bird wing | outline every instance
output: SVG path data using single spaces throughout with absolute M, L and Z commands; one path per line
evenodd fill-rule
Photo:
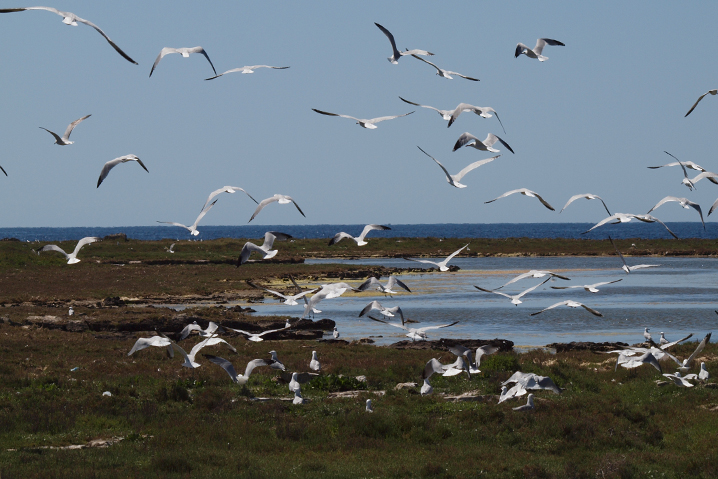
M 237 383 L 237 373 L 232 364 L 227 360 L 223 358 L 211 355 L 205 354 L 203 356 L 211 362 L 218 365 L 224 369 L 229 375 L 233 382 Z
M 555 211 L 555 209 L 546 201 L 538 194 L 535 192 L 531 191 L 532 194 L 547 208 L 552 211 Z
M 262 247 L 266 252 L 272 249 L 274 241 L 282 241 L 294 238 L 291 235 L 275 231 L 269 231 L 264 234 L 264 241 Z
M 460 73 L 454 71 L 444 70 L 445 73 L 452 75 L 456 75 L 465 79 L 473 81 L 480 81 L 479 79 L 467 76 Z
M 302 210 L 301 210 L 299 206 L 291 197 L 287 196 L 286 197 L 286 198 L 292 201 L 292 202 L 295 206 L 302 216 L 306 217 Z
M 375 22 L 375 25 L 386 35 L 390 42 L 393 51 L 393 55 L 395 59 L 398 59 L 401 55 L 396 46 L 395 40 L 393 35 L 386 28 L 379 24 Z
M 116 158 L 105 163 L 102 170 L 98 180 L 97 187 L 99 187 L 111 170 L 113 168 L 118 164 L 122 162 L 122 158 Z
M 563 301 L 554 304 L 538 312 L 532 313 L 531 312 L 530 316 L 534 316 L 539 314 L 543 312 L 557 307 L 563 305 L 565 305 L 569 302 L 567 301 Z
M 627 264 L 624 257 L 618 249 L 611 237 L 610 238 L 610 234 L 608 237 L 616 252 L 622 261 L 626 270 L 626 271 L 630 273 L 630 269 Z
M 580 198 L 586 198 L 589 196 L 586 194 L 578 194 L 571 197 L 560 211 L 559 213 L 560 213 L 574 201 Z
M 406 260 L 423 263 L 427 264 L 431 264 L 437 266 L 439 266 L 440 265 L 436 262 L 428 260 L 419 259 L 415 259 L 404 257 L 405 261 Z
M 671 347 L 692 337 L 693 335 L 692 333 L 687 336 L 676 341 L 671 342 L 664 344 L 660 346 L 660 349 L 665 350 L 666 350 Z
M 49 251 L 53 251 L 58 252 L 64 255 L 66 259 L 69 259 L 70 257 L 66 252 L 59 247 L 55 245 L 49 244 L 51 245 L 46 245 L 38 251 L 40 252 Z
M 498 155 L 491 158 L 480 160 L 470 164 L 461 170 L 460 172 L 453 176 L 454 181 L 460 181 L 464 175 L 473 170 L 496 159 L 502 155 Z
M 460 103 L 454 110 L 449 120 L 447 128 L 450 127 L 453 123 L 459 117 L 461 113 L 467 109 L 471 109 L 476 108 L 469 104 L 464 103 Z
M 424 154 L 428 156 L 436 162 L 444 172 L 447 178 L 447 179 L 451 180 L 453 178 L 443 165 L 442 163 L 441 163 L 432 156 L 419 147 L 417 146 Z
M 266 256 L 266 251 L 260 247 L 250 242 L 246 242 L 241 251 L 238 260 L 237 266 L 241 266 L 242 264 L 246 263 L 252 253 L 256 252 Z
M 457 250 L 448 256 L 444 261 L 443 261 L 439 263 L 443 263 L 445 265 L 453 258 L 458 254 L 464 249 L 470 245 L 468 243 L 461 248 Z
M 444 328 L 452 326 L 460 322 L 458 320 L 451 323 L 447 324 L 432 326 L 427 326 L 420 328 L 415 328 L 414 330 L 418 332 L 423 332 L 429 330 Z
M 189 54 L 190 53 L 199 53 L 203 54 L 210 64 L 216 76 L 217 73 L 216 70 L 211 61 L 208 55 L 205 50 L 200 46 L 199 46 L 188 49 Z
M 205 79 L 206 80 L 210 80 L 215 79 L 226 74 L 230 73 L 244 70 L 244 67 L 239 67 L 241 68 L 235 68 L 216 75 Z
M 52 135 L 58 143 L 63 141 L 63 140 L 60 136 L 53 132 L 43 127 L 38 127 L 46 131 Z
M 259 286 L 255 284 L 250 281 L 247 281 L 247 285 L 248 284 L 253 287 L 259 289 L 266 291 L 278 297 L 284 299 L 288 299 L 286 298 L 288 297 L 283 294 L 276 291 L 272 290 Z
M 275 196 L 268 198 L 261 201 L 252 216 L 248 222 L 251 222 L 264 207 L 270 203 L 278 201 L 279 198 Z
M 372 276 L 363 283 L 356 288 L 360 291 L 365 291 L 371 287 L 374 286 L 381 286 L 381 284 L 376 278 Z M 387 285 L 387 289 L 391 289 L 391 288 L 388 283 Z
M 650 215 L 636 215 L 636 218 L 642 221 L 655 222 L 657 222 L 664 226 L 667 230 L 675 239 L 679 239 L 679 237 L 668 228 L 667 225 L 657 218 Z M 642 217 L 647 219 L 642 219 Z
M 150 72 L 149 77 L 151 77 L 154 70 L 164 56 L 171 53 L 179 53 L 179 50 L 175 48 L 169 47 L 164 47 L 159 54 L 156 59 L 152 67 Z
M 596 316 L 603 317 L 602 313 L 598 312 L 598 311 L 587 306 L 585 304 L 579 303 L 581 307 L 582 307 L 586 310 L 592 314 Z
M 515 58 L 516 58 L 525 51 L 530 50 L 530 48 L 526 45 L 522 43 L 518 43 L 515 49 Z
M 104 31 L 100 29 L 97 25 L 89 21 L 76 16 L 76 21 L 83 23 L 93 28 L 104 37 L 107 42 L 123 57 L 130 62 L 134 64 L 139 64 L 130 57 L 123 51 L 106 35 Z
M 82 247 L 88 244 L 102 240 L 98 237 L 83 237 L 77 244 L 72 254 L 72 256 L 76 256 Z
M 196 219 L 192 226 L 193 229 L 196 228 L 199 222 L 216 203 L 219 200 L 215 200 L 207 207 L 201 211 L 201 212 Z
M 363 121 L 366 123 L 374 124 L 382 121 L 389 120 L 397 118 L 406 116 L 411 114 L 415 112 L 413 111 L 408 113 L 399 115 L 391 116 L 387 116 L 375 118 Z
M 467 132 L 461 134 L 454 146 L 452 151 L 456 151 L 458 149 L 464 146 L 472 141 L 481 142 L 478 138 L 471 134 Z
M 551 39 L 545 38 L 538 38 L 536 45 L 533 50 L 537 55 L 541 55 L 544 47 L 547 45 L 556 46 L 565 46 L 565 44 L 559 41 Z
M 506 192 L 498 197 L 495 198 L 491 200 L 485 202 L 485 204 L 487 204 L 495 201 L 502 198 L 509 196 L 513 194 L 522 192 L 524 190 L 522 189 L 515 189 L 517 190 L 513 190 Z
M 602 220 L 588 230 L 581 234 L 585 234 L 603 225 L 619 218 L 619 214 L 614 214 Z
M 411 293 L 411 290 L 401 281 L 397 278 L 395 276 L 391 275 L 388 280 L 387 285 L 387 289 L 392 289 L 393 285 L 397 285 L 402 288 Z
M 709 90 L 709 91 L 700 96 L 690 109 L 690 110 L 683 116 L 686 117 L 695 109 L 698 104 L 706 95 L 710 94 L 715 95 L 718 93 L 718 89 L 712 89 L 714 90 Z
M 678 202 L 682 201 L 678 198 L 673 196 L 666 196 L 647 212 L 647 214 L 651 212 L 667 202 L 674 201 Z
M 76 126 L 84 120 L 91 116 L 91 114 L 89 114 L 85 116 L 76 120 L 69 124 L 65 132 L 64 131 L 63 140 L 66 140 L 65 141 L 69 139 L 71 133 Z
M 128 353 L 127 356 L 131 356 L 134 352 L 139 351 L 151 346 L 163 347 L 171 344 L 169 338 L 164 338 L 160 336 L 154 336 L 149 338 L 139 338 L 135 343 L 132 348 Z
M 718 206 L 718 198 L 713 204 L 710 209 L 708 215 L 709 216 Z
M 374 224 L 370 224 L 365 226 L 362 232 L 358 238 L 360 241 L 364 239 L 369 232 L 373 230 L 391 230 L 391 228 L 387 226 L 380 225 Z
M 444 371 L 443 366 L 437 359 L 433 358 L 427 362 L 422 372 L 422 379 L 426 379 L 430 378 L 434 374 L 443 374 Z
M 363 308 L 359 315 L 360 318 L 373 309 L 384 310 L 385 308 L 377 301 L 372 301 L 367 305 Z
M 393 323 L 376 318 L 370 315 L 367 315 L 368 318 L 373 320 L 379 322 L 392 326 L 409 331 L 409 329 L 403 325 L 397 323 Z
M 305 318 L 319 302 L 325 299 L 329 293 L 328 291 L 321 291 L 316 293 L 308 300 L 306 302 L 305 308 L 303 313 L 302 318 Z M 306 301 L 306 295 L 305 298 Z
M 442 112 L 443 111 L 431 106 L 425 105 L 420 104 L 409 101 L 399 96 L 400 99 L 406 103 L 416 106 L 422 107 L 424 108 L 428 108 L 438 112 L 441 114 Z
M 708 333 L 695 349 L 695 350 L 684 363 L 688 367 L 690 367 L 693 361 L 697 356 L 705 347 L 710 340 L 712 333 Z
M 357 121 L 363 121 L 359 119 L 351 116 L 340 114 L 338 114 L 327 112 L 312 108 L 312 110 L 318 113 L 325 115 L 332 116 L 336 116 L 344 118 L 351 119 Z
M 492 146 L 497 140 L 513 154 L 515 154 L 513 150 L 508 143 L 506 143 L 503 139 L 492 133 L 489 133 L 483 143 L 488 146 Z
M 434 67 L 437 71 L 441 72 L 443 70 L 431 62 L 427 60 L 413 54 L 411 56 L 428 64 Z
M 344 232 L 339 232 L 332 238 L 328 244 L 329 246 L 333 245 L 346 238 L 353 239 L 354 239 L 354 237 Z
M 255 359 L 253 360 L 248 362 L 248 363 L 245 370 L 244 377 L 248 378 L 256 367 L 267 366 L 270 364 L 266 361 L 262 359 Z
M 540 283 L 535 285 L 535 286 L 529 288 L 517 295 L 516 298 L 520 298 L 539 287 L 547 282 L 552 278 L 550 276 Z
M 491 293 L 497 294 L 501 295 L 510 299 L 514 299 L 509 295 L 505 293 L 497 291 L 487 289 L 474 285 L 474 287 L 481 291 Z

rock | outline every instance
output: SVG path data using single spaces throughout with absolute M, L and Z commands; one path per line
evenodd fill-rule
M 413 382 L 408 382 L 406 383 L 400 383 L 395 386 L 394 389 L 397 390 L 409 389 L 417 387 L 417 383 Z
M 64 327 L 65 330 L 69 332 L 81 332 L 85 331 L 89 329 L 89 327 L 85 321 L 81 320 L 68 320 Z
M 16 238 L 9 237 L 5 237 L 5 238 L 0 239 L 0 241 L 21 242 L 20 241 L 20 240 Z
M 105 307 L 115 307 L 124 306 L 125 302 L 121 300 L 119 296 L 115 297 L 109 297 L 105 298 L 102 302 L 102 306 Z
M 375 342 L 373 339 L 369 338 L 361 338 L 361 339 L 354 341 L 353 342 L 353 343 L 362 344 L 374 344 Z
M 107 235 L 103 237 L 103 241 L 121 241 L 125 242 L 129 241 L 126 234 L 124 233 L 115 233 L 117 234 L 113 234 Z
M 451 347 L 458 344 L 468 348 L 473 349 L 486 345 L 491 345 L 499 348 L 499 352 L 509 352 L 513 350 L 514 343 L 512 341 L 501 339 L 486 340 L 476 339 L 462 340 L 442 338 L 434 341 L 416 341 L 406 340 L 391 344 L 390 347 L 398 349 L 413 349 L 422 350 L 426 349 L 447 350 Z
M 583 351 L 588 350 L 596 352 L 601 351 L 608 351 L 616 349 L 620 349 L 628 345 L 627 343 L 617 342 L 604 342 L 600 343 L 592 342 L 572 342 L 568 343 L 552 343 L 545 346 L 549 348 L 555 348 L 557 353 L 573 351 Z

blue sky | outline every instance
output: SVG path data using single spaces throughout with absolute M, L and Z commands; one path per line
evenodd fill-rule
M 270 205 L 253 222 L 259 224 L 569 222 L 596 222 L 607 216 L 599 202 L 577 201 L 561 214 L 545 210 L 536 200 L 517 195 L 486 205 L 484 201 L 521 186 L 537 191 L 559 211 L 571 195 L 590 192 L 602 196 L 613 212 L 644 213 L 666 195 L 684 196 L 702 205 L 705 213 L 718 196 L 718 187 L 703 180 L 694 193 L 682 186 L 679 168 L 647 169 L 671 161 L 664 150 L 718 172 L 717 140 L 718 98 L 708 96 L 687 119 L 683 116 L 699 95 L 718 86 L 718 64 L 712 59 L 718 4 L 665 2 L 583 2 L 186 2 L 120 2 L 66 1 L 47 5 L 72 12 L 99 25 L 139 66 L 125 61 L 91 27 L 63 25 L 59 16 L 39 10 L 0 15 L 0 42 L 5 45 L 0 60 L 2 154 L 0 162 L 10 177 L 0 177 L 3 226 L 110 226 L 155 225 L 157 220 L 191 224 L 210 191 L 225 185 L 245 187 L 257 200 L 279 193 L 291 195 L 307 215 L 304 219 L 293 207 Z M 455 173 L 471 162 L 493 155 L 467 148 L 451 153 L 455 140 L 466 130 L 483 139 L 489 131 L 502 137 L 515 149 L 464 177 L 465 190 L 449 187 L 440 169 L 417 149 L 419 145 Z M 374 21 L 392 31 L 400 48 L 429 49 L 437 66 L 480 78 L 480 82 L 440 79 L 430 66 L 409 57 L 390 65 L 391 46 Z M 286 70 L 260 70 L 251 75 L 230 74 L 208 82 L 213 70 L 202 56 L 167 55 L 148 79 L 151 65 L 162 48 L 199 46 L 205 47 L 218 72 L 256 63 L 292 67 Z M 223 195 L 202 222 L 211 225 L 245 225 L 255 206 L 244 195 Z M 398 97 L 448 110 L 463 102 L 496 108 L 505 124 L 505 135 L 497 121 L 464 113 L 450 129 L 435 112 L 402 103 Z M 512 55 L 518 41 L 532 46 L 538 37 L 556 38 L 567 46 L 545 48 L 546 63 Z M 416 112 L 367 131 L 349 120 L 315 114 L 313 108 L 365 118 Z M 150 173 L 131 163 L 117 166 L 98 189 L 95 184 L 105 161 L 131 153 L 140 156 Z M 654 213 L 664 221 L 698 221 L 698 215 L 669 202 Z M 72 133 L 73 146 L 57 146 L 41 126 L 61 134 L 72 120 L 93 114 Z M 3 1 L 2 8 L 33 5 Z

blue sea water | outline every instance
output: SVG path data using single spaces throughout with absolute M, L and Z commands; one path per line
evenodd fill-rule
M 672 238 L 665 228 L 657 223 L 632 223 L 605 225 L 587 234 L 581 234 L 592 227 L 592 223 L 524 223 L 520 224 L 504 223 L 478 224 L 388 224 L 392 230 L 375 230 L 370 233 L 370 237 L 402 237 L 413 238 L 420 237 L 469 238 L 534 238 L 605 239 L 609 234 L 614 238 L 639 238 L 643 239 Z M 156 226 L 118 226 L 114 227 L 79 227 L 57 228 L 38 227 L 30 228 L 0 228 L 0 238 L 14 238 L 24 241 L 48 241 L 77 240 L 86 236 L 104 236 L 116 233 L 125 233 L 130 239 L 145 240 L 171 239 L 176 240 L 193 239 L 186 230 L 178 227 Z M 200 226 L 200 235 L 195 239 L 242 238 L 261 238 L 266 231 L 281 231 L 299 239 L 316 238 L 330 238 L 341 230 L 354 235 L 359 235 L 365 225 L 245 225 L 241 226 Z M 680 238 L 718 239 L 718 223 L 707 223 L 705 231 L 699 222 L 674 222 L 666 225 Z

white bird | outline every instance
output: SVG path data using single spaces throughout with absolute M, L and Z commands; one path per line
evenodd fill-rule
M 329 246 L 333 245 L 337 243 L 343 239 L 348 238 L 354 240 L 358 246 L 363 246 L 369 243 L 364 239 L 370 231 L 375 230 L 391 230 L 391 227 L 375 224 L 369 224 L 364 227 L 361 233 L 358 237 L 354 237 L 348 233 L 342 232 L 337 233 L 330 241 L 328 244 Z
M 399 306 L 388 308 L 384 307 L 377 301 L 373 301 L 365 306 L 360 313 L 359 316 L 360 318 L 369 312 L 374 309 L 378 310 L 381 314 L 388 317 L 392 317 L 398 313 L 401 319 L 402 325 L 405 323 L 403 312 Z
M 708 171 L 706 169 L 697 164 L 692 161 L 682 161 L 678 160 L 664 165 L 656 166 L 650 166 L 646 168 L 652 169 L 656 169 L 664 167 L 682 166 L 683 168 L 687 168 L 702 172 Z M 709 180 L 715 183 L 718 182 L 718 180 L 712 179 L 714 178 L 709 178 Z M 666 152 L 666 153 L 675 158 L 676 157 L 670 154 L 671 153 Z
M 196 344 L 190 351 L 190 353 L 186 353 L 184 349 L 175 342 L 171 340 L 171 344 L 175 351 L 182 355 L 184 359 L 182 366 L 192 369 L 200 366 L 200 364 L 195 362 L 196 354 L 203 348 L 207 346 L 212 346 L 218 344 L 223 344 L 236 353 L 236 349 L 223 339 L 215 336 L 211 336 Z
M 154 70 L 165 55 L 175 53 L 181 54 L 185 58 L 189 57 L 190 54 L 195 53 L 201 53 L 207 59 L 216 75 L 218 75 L 209 57 L 206 52 L 200 45 L 196 47 L 188 48 L 175 48 L 167 47 L 163 48 L 153 64 L 151 71 L 149 75 L 151 77 Z
M 98 179 L 97 186 L 98 188 L 107 176 L 112 168 L 121 163 L 125 163 L 131 161 L 136 161 L 145 171 L 149 173 L 147 169 L 140 159 L 136 155 L 128 154 L 114 159 L 105 163 Z
M 616 365 L 616 370 L 619 364 L 623 367 L 629 369 L 637 368 L 645 364 L 650 364 L 662 374 L 662 369 L 657 359 L 650 350 L 637 357 L 630 356 L 623 352 L 619 352 Z
M 708 371 L 704 362 L 701 362 L 701 369 L 698 375 L 698 379 L 702 381 L 706 381 L 710 378 L 710 374 Z
M 38 6 L 33 7 L 0 9 L 0 13 L 10 13 L 28 10 L 44 10 L 54 13 L 63 17 L 62 22 L 67 25 L 78 26 L 78 21 L 93 28 L 104 37 L 107 42 L 122 56 L 131 63 L 138 64 L 124 52 L 95 24 L 89 21 L 79 17 L 73 13 L 60 11 L 50 7 Z
M 671 380 L 676 386 L 683 387 L 694 387 L 694 385 L 687 381 L 687 378 L 682 377 L 680 371 L 675 373 L 664 373 L 663 376 Z
M 521 189 L 512 190 L 505 193 L 496 198 L 485 202 L 487 204 L 516 193 L 520 193 L 523 195 L 530 197 L 534 197 L 538 199 L 546 208 L 552 211 L 556 210 L 538 194 L 531 190 L 524 188 L 519 188 Z
M 682 180 L 682 184 L 684 184 L 690 188 L 691 190 L 695 189 L 695 183 L 705 178 L 707 178 L 716 185 L 718 182 L 718 174 L 709 171 L 705 171 L 700 173 L 692 179 L 688 179 L 687 177 Z
M 612 281 L 595 283 L 588 285 L 561 286 L 551 286 L 552 289 L 567 289 L 582 288 L 588 292 L 595 293 L 599 292 L 598 287 L 604 285 L 610 284 L 622 281 L 622 279 Z
M 393 275 L 390 275 L 386 285 L 382 285 L 379 280 L 373 276 L 368 279 L 363 283 L 357 287 L 357 291 L 365 291 L 370 288 L 374 287 L 382 293 L 386 295 L 397 294 L 397 292 L 393 290 L 394 286 L 399 286 L 411 294 L 411 290 L 401 281 Z
M 698 345 L 692 354 L 681 363 L 679 369 L 682 372 L 687 372 L 692 366 L 693 361 L 695 360 L 697 356 L 705 347 L 710 340 L 712 333 L 708 333 L 704 338 Z
M 454 110 L 449 119 L 448 123 L 447 128 L 451 126 L 461 114 L 462 112 L 467 111 L 471 111 L 475 113 L 475 114 L 484 118 L 490 118 L 493 112 L 502 127 L 502 130 L 506 133 L 502 123 L 496 110 L 490 107 L 480 107 L 465 103 L 460 103 Z
M 305 402 L 304 398 L 302 397 L 301 390 L 302 389 L 298 388 L 294 390 L 294 395 L 293 404 L 296 405 L 304 404 Z
M 683 208 L 687 209 L 692 208 L 696 210 L 699 214 L 705 231 L 705 225 L 700 205 L 686 198 L 670 196 L 666 196 L 647 212 L 647 214 L 651 212 L 667 202 L 678 202 Z
M 155 347 L 168 347 L 169 351 L 172 351 L 171 340 L 168 338 L 156 335 L 149 338 L 139 338 L 135 343 L 131 349 L 127 354 L 127 356 L 130 356 L 136 352 L 147 348 L 152 346 Z
M 75 127 L 81 122 L 92 115 L 87 115 L 83 117 L 76 120 L 69 124 L 64 133 L 62 137 L 61 137 L 54 132 L 47 129 L 43 127 L 38 127 L 44 130 L 51 134 L 55 139 L 55 144 L 62 146 L 70 145 L 75 142 L 69 140 L 70 135 Z
M 542 270 L 530 270 L 529 272 L 523 273 L 513 278 L 509 281 L 503 285 L 494 289 L 496 290 L 500 289 L 508 285 L 516 282 L 526 278 L 541 278 L 547 276 L 551 278 L 556 278 L 564 280 L 570 280 L 570 278 L 558 274 L 550 271 Z
M 666 344 L 660 343 L 659 348 L 663 351 L 664 351 L 675 345 L 687 340 L 691 338 L 693 335 L 691 332 L 689 335 L 676 341 L 670 342 L 664 343 Z
M 584 198 L 590 200 L 596 199 L 600 200 L 609 215 L 611 214 L 602 198 L 598 196 L 593 194 L 588 193 L 586 194 L 578 194 L 571 197 L 559 213 L 560 213 L 575 200 L 580 198 Z
M 299 286 L 292 275 L 289 275 L 289 277 L 299 293 L 301 293 L 305 291 L 304 289 Z M 312 312 L 316 314 L 321 313 L 321 312 L 322 311 L 315 308 L 311 308 L 311 312 Z M 307 295 L 300 297 L 304 300 L 305 306 L 308 305 L 308 300 L 306 296 Z M 314 291 L 317 289 L 313 289 L 311 290 L 305 290 L 308 291 Z
M 520 384 L 524 389 L 531 390 L 550 390 L 556 394 L 560 394 L 561 390 L 551 379 L 551 378 L 538 375 L 534 373 L 524 373 L 520 371 L 517 371 L 507 380 L 502 383 L 502 385 L 506 385 L 512 383 Z
M 371 129 L 375 129 L 378 127 L 374 124 L 383 121 L 406 116 L 415 112 L 413 111 L 405 114 L 392 116 L 387 116 L 370 119 L 361 119 L 346 115 L 327 112 L 312 108 L 312 110 L 323 115 L 334 116 L 355 120 L 358 124 L 364 128 Z
M 409 101 L 399 96 L 400 99 L 404 102 L 412 105 L 421 107 L 431 109 L 435 111 L 445 120 L 450 120 L 455 110 L 442 110 L 431 106 L 425 105 L 420 104 Z
M 402 324 L 389 322 L 379 319 L 373 317 L 369 315 L 368 316 L 370 319 L 395 327 L 402 329 L 409 332 L 405 335 L 413 340 L 418 339 L 426 340 L 427 338 L 426 331 L 436 329 L 444 328 L 452 326 L 458 323 L 460 321 L 455 321 L 449 324 L 438 325 L 434 326 L 427 326 L 420 328 L 408 328 Z
M 469 243 L 458 250 L 449 255 L 447 258 L 442 261 L 438 262 L 427 260 L 407 258 L 403 258 L 406 260 L 428 264 L 436 266 L 440 271 L 445 272 L 449 270 L 447 265 L 450 260 L 464 249 L 469 246 Z
M 650 333 L 649 332 L 649 328 L 646 327 L 644 330 L 643 336 L 644 336 L 646 342 L 651 343 L 653 343 L 652 337 Z
M 248 222 L 252 221 L 264 207 L 271 203 L 276 202 L 280 204 L 284 204 L 293 203 L 302 216 L 306 216 L 304 214 L 298 205 L 290 196 L 278 194 L 276 194 L 269 198 L 262 200 L 259 204 L 252 216 Z
M 660 332 L 660 334 L 659 345 L 662 346 L 669 343 L 669 341 L 665 338 L 664 333 L 665 332 Z
M 441 364 L 435 357 L 427 362 L 422 372 L 422 378 L 424 381 L 425 386 L 428 385 L 430 389 L 426 392 L 424 392 L 424 386 L 422 386 L 422 395 L 429 394 L 434 390 L 428 382 L 428 379 L 434 374 L 441 374 L 443 375 L 446 370 L 446 365 Z
M 608 223 L 615 224 L 630 222 L 632 219 L 636 219 L 642 222 L 649 223 L 657 222 L 664 226 L 669 233 L 676 239 L 679 239 L 662 221 L 651 215 L 641 215 L 621 213 L 616 213 L 604 219 L 586 231 L 581 234 L 585 234 L 595 229 Z
M 194 321 L 194 323 L 186 325 L 180 333 L 180 341 L 185 339 L 194 331 L 198 332 L 199 336 L 204 337 L 210 337 L 218 333 L 223 333 L 224 329 L 222 328 L 213 321 L 209 321 L 207 328 L 203 329 Z
M 283 303 L 291 306 L 298 305 L 297 299 L 302 297 L 307 294 L 317 291 L 317 289 L 306 290 L 299 293 L 295 295 L 286 295 L 273 290 L 268 289 L 257 285 L 247 280 L 247 282 L 250 286 L 266 291 L 284 300 Z
M 718 198 L 712 205 L 708 213 L 708 217 L 718 206 Z M 1 170 L 1 166 L 0 168 Z
M 534 400 L 534 396 L 533 394 L 529 394 L 527 399 L 527 403 L 524 405 L 512 408 L 515 411 L 524 411 L 533 410 L 535 409 Z
M 466 366 L 469 373 L 472 374 L 477 374 L 481 372 L 479 368 L 482 355 L 488 355 L 497 352 L 500 348 L 489 345 L 485 345 L 477 348 L 475 360 L 471 358 L 471 350 L 457 343 L 456 345 L 449 347 L 449 351 L 458 356 L 463 356 L 467 358 L 467 362 Z
M 353 291 L 358 292 L 359 290 L 342 281 L 338 283 L 328 284 L 322 285 L 322 288 L 309 299 L 306 303 L 304 312 L 301 318 L 304 318 L 311 312 L 317 313 L 322 311 L 315 309 L 317 304 L 325 299 L 332 299 L 340 296 L 345 292 L 350 289 Z
M 68 311 L 68 316 L 72 316 L 74 314 L 74 310 L 72 306 L 71 305 Z
M 709 94 L 714 95 L 718 94 L 718 89 L 712 89 L 701 95 L 698 99 L 684 116 L 685 117 L 687 117 L 695 108 L 698 104 L 705 96 Z
M 286 369 L 284 365 L 278 358 L 276 351 L 273 350 L 269 352 L 271 358 L 269 363 L 269 367 L 273 369 L 281 370 L 282 371 L 286 371 Z
M 216 200 L 200 213 L 195 221 L 192 225 L 188 226 L 179 223 L 173 222 L 161 221 L 157 221 L 158 223 L 169 224 L 187 229 L 193 237 L 199 235 L 199 231 L 197 230 L 197 226 L 200 220 L 205 216 L 218 200 Z
M 298 389 L 301 389 L 301 385 L 309 382 L 320 375 L 316 373 L 312 373 L 308 372 L 300 373 L 294 372 L 290 375 L 287 373 L 282 374 L 282 378 L 287 381 L 287 376 L 289 376 L 289 382 L 288 386 L 290 391 L 291 392 Z
M 709 181 L 713 182 L 714 184 L 718 184 L 718 180 L 716 176 L 712 173 L 706 171 L 706 170 L 692 162 L 684 162 L 680 160 L 672 154 L 664 150 L 664 154 L 665 153 L 670 156 L 677 161 L 663 166 L 673 166 L 677 165 L 681 166 L 682 172 L 684 176 L 681 183 L 688 187 L 691 191 L 695 189 L 694 181 L 688 178 L 688 176 L 686 168 L 690 168 L 698 171 L 705 172 L 709 174 Z M 696 177 L 695 181 L 699 181 L 702 177 L 700 178 Z M 657 167 L 648 167 L 654 169 L 662 167 L 662 166 Z
M 170 253 L 174 254 L 175 253 L 174 249 L 173 249 L 176 243 L 172 243 L 169 247 L 170 248 L 165 247 L 165 250 Z
M 498 141 L 510 151 L 514 153 L 513 149 L 502 139 L 492 133 L 488 133 L 486 139 L 482 141 L 477 137 L 465 131 L 458 139 L 455 144 L 452 151 L 455 151 L 464 146 L 472 147 L 478 150 L 487 151 L 497 153 L 501 151 L 492 147 Z
M 251 254 L 255 252 L 263 255 L 262 259 L 269 259 L 274 257 L 278 252 L 278 250 L 272 250 L 273 244 L 275 240 L 284 241 L 282 240 L 292 239 L 292 236 L 284 233 L 273 231 L 269 231 L 265 233 L 263 245 L 262 246 L 258 246 L 250 242 L 246 242 L 241 251 L 237 261 L 237 267 L 238 267 L 247 262 Z
M 469 379 L 471 376 L 471 367 L 468 362 L 463 356 L 459 356 L 455 362 L 451 364 L 447 365 L 443 365 L 444 372 L 443 372 L 442 376 L 449 377 L 459 375 L 464 371 Z
M 491 158 L 477 161 L 468 165 L 455 175 L 451 175 L 445 167 L 437 160 L 422 149 L 417 146 L 422 152 L 436 162 L 443 171 L 449 184 L 457 188 L 465 188 L 466 186 L 459 181 L 469 172 L 500 157 L 502 155 L 498 155 Z
M 537 59 L 542 62 L 548 59 L 548 57 L 542 55 L 542 51 L 546 45 L 555 46 L 565 46 L 565 44 L 559 41 L 547 38 L 539 38 L 534 48 L 532 49 L 522 43 L 518 43 L 515 50 L 515 58 L 524 53 L 527 57 Z
M 224 193 L 228 193 L 232 194 L 238 191 L 242 191 L 253 201 L 258 204 L 258 203 L 247 191 L 240 187 L 232 186 L 225 186 L 221 188 L 212 192 L 209 196 L 202 208 L 203 211 L 213 198 L 219 194 Z
M 254 333 L 228 327 L 227 329 L 247 336 L 247 340 L 255 342 L 259 342 L 265 340 L 261 337 L 264 335 L 288 329 L 286 326 L 282 328 L 272 330 L 268 330 L 258 333 Z
M 399 59 L 403 56 L 408 55 L 416 55 L 433 56 L 434 54 L 430 52 L 423 50 L 416 49 L 412 50 L 408 50 L 404 52 L 401 52 L 397 49 L 394 37 L 386 28 L 379 24 L 375 22 L 375 25 L 386 35 L 389 40 L 391 44 L 392 50 L 392 55 L 387 59 L 393 64 L 397 64 Z
M 245 66 L 229 70 L 222 73 L 206 79 L 204 80 L 211 80 L 232 72 L 240 72 L 243 74 L 250 74 L 255 72 L 253 71 L 259 68 L 282 69 L 286 69 L 291 68 L 288 66 L 284 67 L 280 67 L 265 65 L 255 65 L 251 66 Z
M 574 308 L 582 307 L 592 314 L 596 316 L 602 317 L 603 315 L 598 311 L 578 302 L 570 300 L 564 300 L 566 301 L 559 302 L 548 307 L 538 312 L 532 313 L 531 312 L 530 316 L 534 316 L 539 314 L 545 311 L 564 305 L 569 307 Z
M 340 336 L 340 334 L 335 326 L 333 329 L 333 337 L 334 339 L 338 339 Z
M 366 412 L 368 412 L 373 413 L 374 411 L 372 406 L 371 399 L 367 399 L 365 408 Z
M 520 293 L 515 295 L 511 295 L 498 291 L 486 289 L 478 286 L 474 285 L 474 287 L 481 291 L 501 295 L 507 298 L 511 299 L 511 303 L 517 306 L 523 302 L 519 299 L 522 297 L 550 280 L 550 277 L 539 283 L 534 286 L 527 289 Z
M 645 264 L 630 266 L 626 263 L 625 259 L 609 235 L 609 239 L 610 241 L 623 263 L 622 269 L 627 273 L 629 273 L 636 270 L 641 269 L 661 266 L 659 265 L 655 265 Z
M 312 358 L 310 362 L 310 369 L 314 370 L 315 371 L 320 371 L 321 369 L 321 364 L 318 359 L 317 353 L 316 351 L 312 351 Z
M 437 75 L 444 78 L 451 80 L 454 78 L 450 75 L 456 75 L 465 79 L 478 82 L 480 80 L 476 78 L 470 77 L 457 72 L 443 69 L 439 67 L 433 63 L 429 61 L 412 54 L 413 57 L 426 63 L 434 67 L 437 71 Z M 409 54 L 406 51 L 405 54 Z
M 74 264 L 82 261 L 77 258 L 77 255 L 82 247 L 88 244 L 96 242 L 102 240 L 98 237 L 85 237 L 79 240 L 73 252 L 69 254 L 57 246 L 52 244 L 43 246 L 38 252 L 51 251 L 59 252 L 64 255 L 67 260 L 67 264 Z
M 433 393 L 433 387 L 429 382 L 428 378 L 425 378 L 421 387 L 420 392 L 422 396 L 428 395 Z
M 220 357 L 205 354 L 204 357 L 208 359 L 209 361 L 222 367 L 228 374 L 233 382 L 237 384 L 244 385 L 247 383 L 251 374 L 256 367 L 265 366 L 269 365 L 264 359 L 255 359 L 247 363 L 244 374 L 238 374 L 231 363 L 227 360 Z

